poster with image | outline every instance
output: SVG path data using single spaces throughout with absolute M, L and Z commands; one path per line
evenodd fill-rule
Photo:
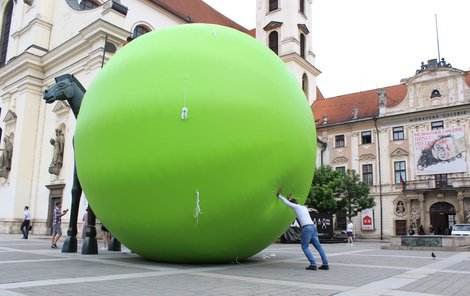
M 375 230 L 374 215 L 374 210 L 372 209 L 366 209 L 361 211 L 361 230 Z
M 463 172 L 467 172 L 466 155 L 466 148 L 463 127 L 456 127 L 452 128 L 442 129 L 414 133 L 413 140 L 416 169 L 416 175 L 442 174 Z

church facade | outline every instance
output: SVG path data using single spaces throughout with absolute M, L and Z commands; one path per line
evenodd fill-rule
M 230 27 L 252 36 L 276 52 L 292 71 L 302 87 L 309 103 L 313 103 L 317 97 L 316 78 L 321 72 L 314 67 L 314 55 L 311 49 L 311 0 L 291 1 L 273 1 L 257 0 L 257 24 L 255 29 L 246 29 L 200 0 L 187 1 L 181 0 L 59 0 L 38 1 L 34 0 L 0 0 L 1 37 L 0 84 L 0 233 L 18 233 L 23 217 L 23 207 L 28 205 L 33 215 L 33 234 L 50 234 L 53 207 L 56 201 L 62 200 L 64 208 L 68 208 L 71 202 L 71 191 L 74 166 L 72 140 L 75 127 L 75 118 L 70 106 L 64 100 L 47 105 L 43 99 L 43 92 L 55 83 L 55 78 L 64 74 L 73 74 L 86 89 L 103 66 L 116 51 L 142 34 L 168 27 L 194 23 L 209 23 Z M 82 195 L 79 217 L 86 211 L 86 198 Z M 64 216 L 65 226 L 68 217 Z

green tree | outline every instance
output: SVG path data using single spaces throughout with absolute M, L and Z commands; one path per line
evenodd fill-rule
M 338 203 L 339 194 L 338 189 L 341 183 L 342 176 L 341 172 L 335 170 L 331 167 L 326 165 L 322 165 L 315 171 L 312 183 L 306 203 L 306 205 L 315 209 L 321 213 L 336 213 L 338 209 Z
M 359 212 L 365 209 L 371 208 L 375 206 L 375 201 L 373 197 L 369 196 L 370 189 L 368 185 L 360 180 L 360 176 L 353 170 L 347 170 L 346 174 L 342 175 L 341 183 L 338 189 L 338 193 L 340 194 L 340 201 L 338 201 L 338 212 L 344 212 L 349 219 L 352 217 L 357 216 Z

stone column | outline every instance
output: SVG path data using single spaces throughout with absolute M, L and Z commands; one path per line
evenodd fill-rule
M 422 193 L 419 194 L 420 210 L 420 219 L 419 224 L 424 226 L 427 225 L 427 224 L 429 217 L 425 214 L 429 214 L 429 213 L 425 208 L 424 198 L 424 194 Z M 419 225 L 418 226 L 419 228 Z
M 456 209 L 457 215 L 456 223 L 466 223 L 465 218 L 465 210 L 464 199 L 464 195 L 462 190 L 459 190 L 457 194 L 458 208 Z

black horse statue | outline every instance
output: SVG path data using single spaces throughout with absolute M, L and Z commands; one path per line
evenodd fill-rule
M 83 97 L 86 91 L 79 81 L 72 74 L 65 74 L 55 78 L 56 83 L 48 89 L 44 91 L 43 98 L 48 104 L 50 104 L 58 100 L 66 100 L 72 109 L 75 118 L 77 118 L 79 113 L 80 108 Z M 74 171 L 72 188 L 71 192 L 72 198 L 70 220 L 66 238 L 62 248 L 62 252 L 67 252 L 71 253 L 77 252 L 77 225 L 79 205 L 82 192 L 82 188 L 77 174 L 76 165 L 74 163 Z M 96 236 L 96 231 L 95 227 L 96 219 L 95 215 L 89 206 L 88 213 L 88 226 L 86 230 L 86 237 L 83 243 L 82 250 L 82 254 L 97 254 L 98 250 Z

